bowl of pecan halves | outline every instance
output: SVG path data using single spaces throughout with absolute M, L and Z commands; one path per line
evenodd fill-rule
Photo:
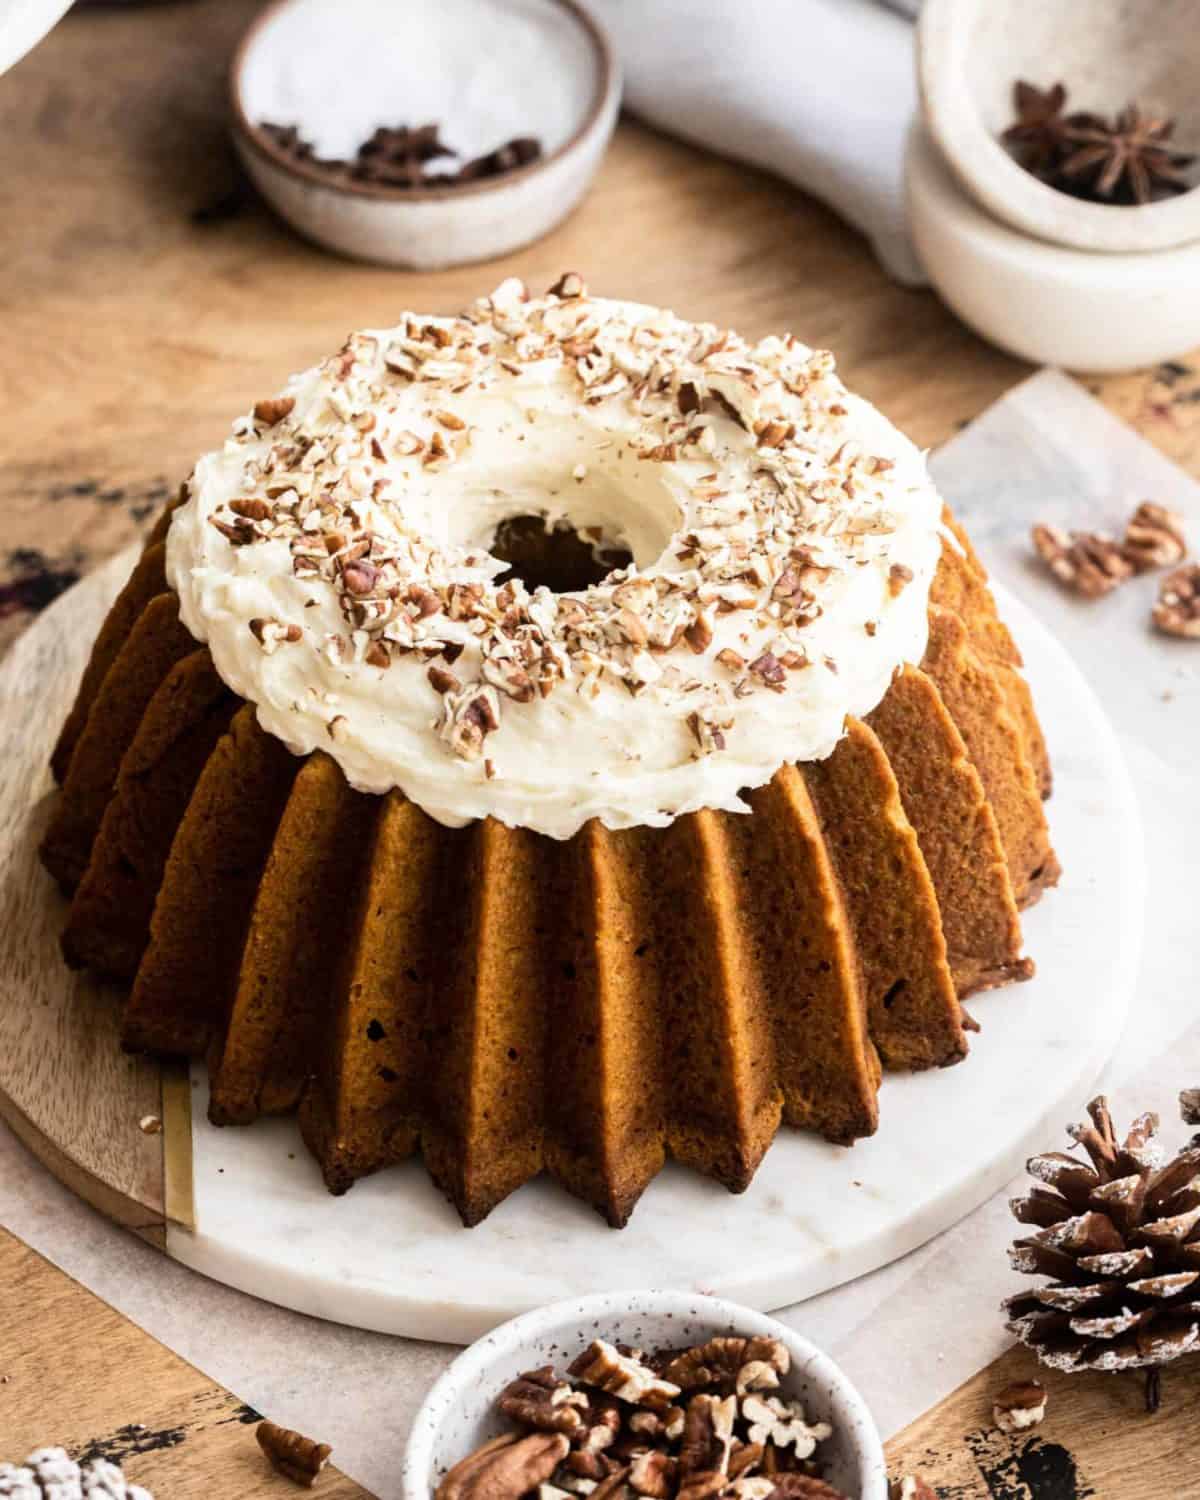
M 881 1440 L 863 1400 L 832 1359 L 775 1319 L 720 1299 L 669 1291 L 596 1295 L 535 1310 L 495 1329 L 461 1354 L 433 1387 L 416 1416 L 403 1467 L 403 1500 L 765 1500 L 887 1500 L 887 1479 Z

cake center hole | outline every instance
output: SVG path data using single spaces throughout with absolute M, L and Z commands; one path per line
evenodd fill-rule
M 544 517 L 536 515 L 517 515 L 501 521 L 487 550 L 510 566 L 498 580 L 519 579 L 531 592 L 542 585 L 555 593 L 578 592 L 603 581 L 612 571 L 628 566 L 633 560 L 630 551 L 621 543 L 605 536 L 601 527 L 576 528 L 564 520 L 549 525 Z

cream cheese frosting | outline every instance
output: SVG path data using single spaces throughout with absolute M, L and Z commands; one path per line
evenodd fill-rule
M 405 315 L 395 328 L 353 334 L 342 350 L 235 423 L 232 439 L 199 461 L 168 535 L 168 573 L 189 632 L 208 645 L 220 676 L 297 755 L 326 750 L 360 791 L 400 790 L 439 822 L 454 826 L 486 816 L 562 839 L 594 817 L 610 828 L 663 824 L 700 807 L 746 812 L 740 791 L 766 783 L 783 764 L 825 758 L 838 744 L 847 715 L 864 715 L 880 701 L 900 664 L 919 661 L 926 645 L 928 592 L 940 551 L 940 504 L 921 453 L 869 404 L 845 391 L 830 355 L 774 335 L 755 343 L 655 308 L 591 297 L 575 275 L 539 298 L 511 279 L 460 317 Z M 535 514 L 632 553 L 633 562 L 583 591 L 559 594 L 501 578 L 508 565 L 487 551 L 499 522 Z

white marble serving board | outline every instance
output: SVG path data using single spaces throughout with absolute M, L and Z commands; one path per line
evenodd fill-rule
M 176 1259 L 233 1287 L 314 1316 L 395 1334 L 467 1343 L 498 1322 L 544 1302 L 594 1291 L 653 1286 L 695 1289 L 772 1310 L 828 1289 L 906 1254 L 957 1220 L 1004 1185 L 1030 1151 L 1056 1137 L 1106 1063 L 1124 1024 L 1140 956 L 1145 880 L 1142 836 L 1132 788 L 1109 720 L 1068 655 L 1043 626 L 1007 592 L 999 591 L 1001 609 L 1022 646 L 1055 767 L 1057 792 L 1049 805 L 1052 834 L 1066 872 L 1061 885 L 1025 916 L 1026 947 L 1039 966 L 1034 981 L 977 997 L 969 1005 L 983 1026 L 965 1063 L 948 1070 L 885 1078 L 878 1135 L 848 1151 L 795 1131 L 782 1130 L 749 1190 L 739 1198 L 675 1166 L 653 1181 L 626 1228 L 618 1233 L 547 1180 L 528 1184 L 474 1229 L 466 1230 L 416 1162 L 386 1170 L 337 1200 L 328 1195 L 291 1119 L 265 1121 L 249 1129 L 218 1129 L 208 1125 L 205 1069 L 193 1069 L 195 1231 L 168 1227 L 167 1249 Z

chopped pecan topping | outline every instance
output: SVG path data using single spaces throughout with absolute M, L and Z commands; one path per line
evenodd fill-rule
M 293 624 L 286 624 L 277 620 L 264 618 L 252 618 L 249 622 L 249 629 L 261 646 L 265 654 L 271 655 L 283 644 L 296 643 L 302 639 L 303 632 L 300 626 Z
M 1032 537 L 1036 550 L 1058 581 L 1087 597 L 1095 598 L 1106 594 L 1132 575 L 1133 567 L 1124 555 L 1120 546 L 1110 538 L 1094 533 L 1069 533 L 1056 526 L 1038 524 L 1032 528 Z
M 263 1421 L 255 1428 L 255 1435 L 260 1447 L 276 1470 L 300 1485 L 311 1487 L 329 1460 L 332 1450 L 329 1445 L 316 1442 L 295 1431 L 287 1429 L 269 1421 Z
M 620 1353 L 612 1344 L 597 1338 L 570 1364 L 569 1373 L 585 1384 L 596 1387 L 633 1405 L 661 1411 L 666 1409 L 680 1393 L 678 1386 L 662 1379 L 642 1359 Z
M 763 448 L 778 448 L 795 435 L 795 424 L 779 419 L 765 419 L 755 423 L 754 432 L 759 446 Z
M 894 597 L 898 596 L 912 579 L 914 575 L 912 569 L 903 564 L 895 563 L 889 568 L 888 583 L 889 594 Z
M 235 515 L 253 521 L 260 521 L 268 519 L 271 514 L 271 505 L 265 500 L 251 497 L 234 499 L 229 502 L 228 507 Z
M 1164 580 L 1152 612 L 1153 623 L 1163 633 L 1181 638 L 1200 639 L 1200 564 L 1189 564 L 1175 571 Z
M 258 534 L 250 521 L 242 516 L 230 524 L 213 515 L 210 519 L 212 525 L 236 548 L 254 543 L 258 538 Z
M 342 582 L 349 593 L 360 596 L 368 595 L 375 588 L 379 578 L 379 569 L 364 559 L 348 562 L 342 569 Z
M 1187 543 L 1183 519 L 1176 513 L 1157 503 L 1144 500 L 1136 509 L 1126 528 L 1121 551 L 1136 571 L 1147 571 L 1158 568 L 1177 566 L 1187 555 Z
M 576 272 L 565 272 L 548 290 L 548 294 L 565 300 L 587 297 L 587 287 L 581 275 Z
M 261 400 L 256 403 L 253 409 L 254 420 L 266 426 L 277 425 L 292 412 L 295 406 L 295 399 L 291 397 L 280 397 Z

